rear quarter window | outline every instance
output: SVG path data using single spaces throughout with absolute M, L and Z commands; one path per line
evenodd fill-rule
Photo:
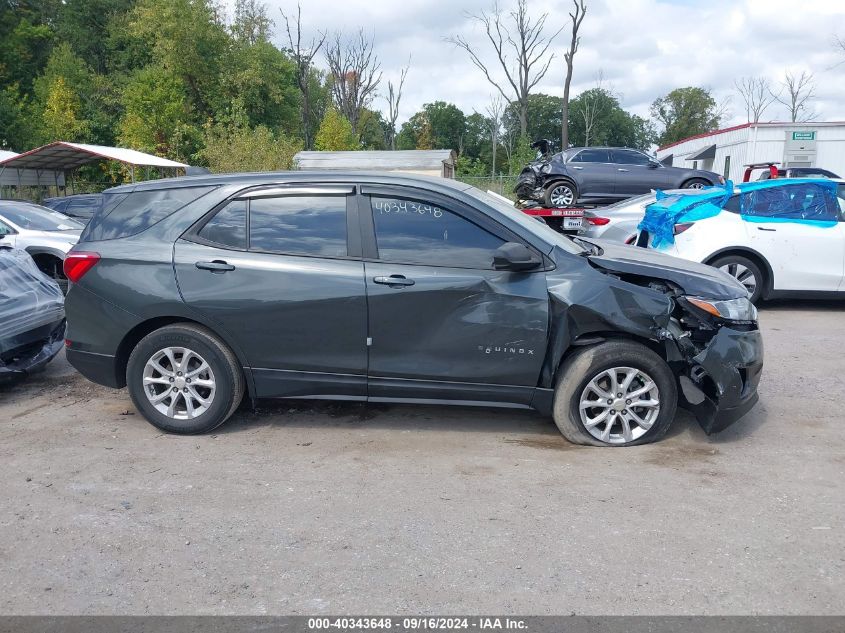
M 128 194 L 105 194 L 102 208 L 87 226 L 79 241 L 95 241 L 116 239 L 131 236 L 146 230 L 185 206 L 195 201 L 215 188 L 211 186 L 136 191 Z

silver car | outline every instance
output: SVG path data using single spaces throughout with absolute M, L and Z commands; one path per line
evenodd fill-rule
M 0 200 L 0 237 L 3 243 L 28 252 L 35 261 L 41 271 L 57 281 L 64 291 L 67 287 L 67 281 L 62 270 L 65 257 L 70 248 L 78 241 L 83 225 L 71 218 L 60 213 L 33 203 L 13 200 Z
M 599 238 L 622 243 L 626 243 L 637 234 L 637 226 L 644 216 L 646 206 L 654 202 L 657 195 L 653 192 L 630 198 L 608 206 L 586 211 L 578 235 L 593 238 Z M 696 190 L 684 189 L 674 189 L 663 192 L 670 195 L 696 194 Z

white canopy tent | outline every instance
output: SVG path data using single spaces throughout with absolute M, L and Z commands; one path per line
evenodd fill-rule
M 174 176 L 178 174 L 178 169 L 185 169 L 189 165 L 131 149 L 59 141 L 19 154 L 4 152 L 0 157 L 0 185 L 21 187 L 26 186 L 55 186 L 57 190 L 64 186 L 67 173 L 89 163 L 105 160 L 111 160 L 127 164 L 130 169 L 130 177 L 134 183 L 136 167 L 148 167 L 162 169 L 172 169 Z

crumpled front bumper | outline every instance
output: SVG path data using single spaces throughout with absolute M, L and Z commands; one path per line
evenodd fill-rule
M 4 341 L 4 345 L 8 351 L 0 357 L 0 381 L 18 378 L 41 370 L 54 358 L 63 347 L 66 323 L 63 317 L 58 321 L 40 327 L 20 335 L 13 341 Z
M 742 331 L 723 326 L 701 352 L 691 359 L 692 364 L 688 375 L 681 376 L 679 398 L 681 406 L 690 410 L 708 435 L 721 431 L 745 415 L 759 400 L 757 389 L 762 371 L 764 354 L 762 336 L 759 330 Z

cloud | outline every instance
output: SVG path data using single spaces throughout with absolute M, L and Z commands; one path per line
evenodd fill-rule
M 845 65 L 836 66 L 845 57 L 834 49 L 833 36 L 845 36 L 845 2 L 830 0 L 802 0 L 798 7 L 793 0 L 587 0 L 588 13 L 582 26 L 581 45 L 576 56 L 572 95 L 592 87 L 600 70 L 605 84 L 618 93 L 625 108 L 646 117 L 651 101 L 675 88 L 689 85 L 708 87 L 720 103 L 731 99 L 725 125 L 744 121 L 744 107 L 732 84 L 738 77 L 764 75 L 776 84 L 787 70 L 812 72 L 816 79 L 818 99 L 813 104 L 819 120 L 845 120 Z M 467 15 L 490 9 L 493 0 L 449 1 L 445 0 L 309 0 L 302 8 L 305 33 L 319 30 L 352 32 L 361 26 L 374 37 L 376 52 L 383 66 L 383 92 L 388 79 L 397 80 L 401 67 L 412 58 L 401 105 L 400 120 L 406 120 L 425 103 L 440 100 L 454 103 L 467 113 L 483 111 L 495 90 L 463 52 L 444 39 L 457 33 L 466 37 L 495 69 L 494 57 L 482 29 Z M 565 70 L 563 52 L 568 40 L 569 0 L 527 0 L 532 14 L 548 13 L 547 26 L 550 31 L 566 26 L 552 48 L 556 58 L 536 91 L 561 96 Z M 268 0 L 270 15 L 277 23 L 276 43 L 282 45 L 279 8 L 295 11 L 294 0 Z M 763 115 L 767 119 L 783 119 L 786 111 L 776 103 Z M 378 97 L 372 106 L 386 111 L 386 101 Z M 510 8 L 509 0 L 499 0 L 504 9 Z

